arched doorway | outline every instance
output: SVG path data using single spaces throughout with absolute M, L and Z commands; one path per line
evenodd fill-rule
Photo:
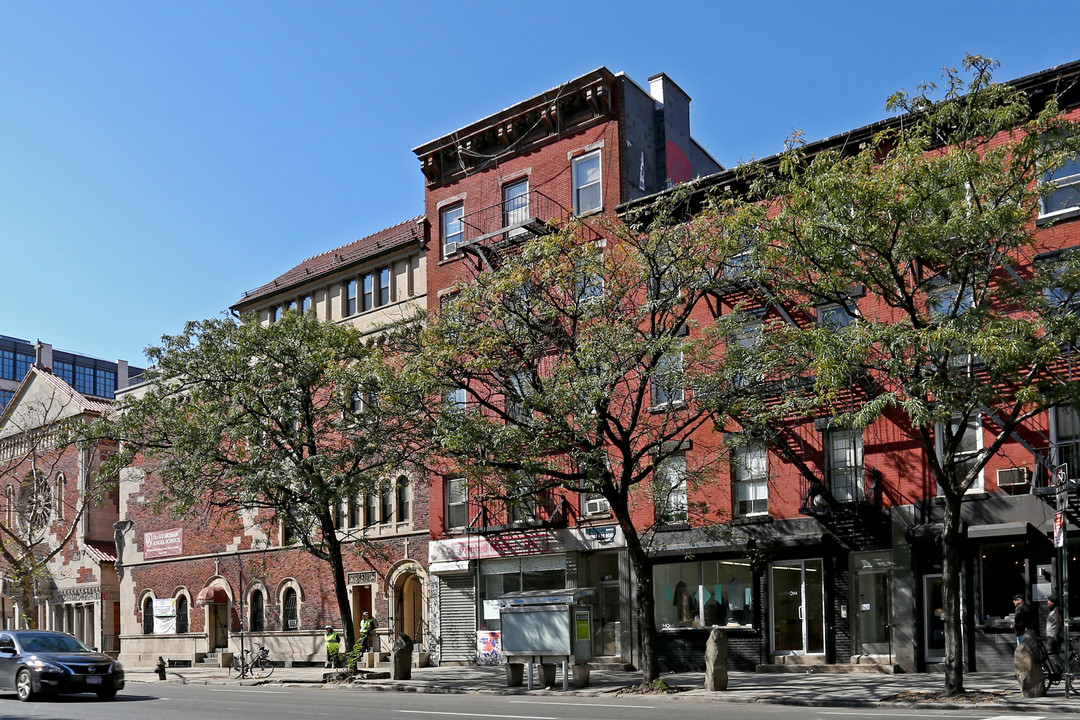
M 230 614 L 229 610 L 230 598 L 228 592 L 223 588 L 213 584 L 202 589 L 197 596 L 196 603 L 206 608 L 206 622 L 208 646 L 211 652 L 227 649 L 229 645 Z
M 418 647 L 424 645 L 426 634 L 425 601 L 422 580 L 411 570 L 402 571 L 395 579 L 394 586 L 395 609 L 393 630 L 396 636 L 404 633 L 408 635 Z

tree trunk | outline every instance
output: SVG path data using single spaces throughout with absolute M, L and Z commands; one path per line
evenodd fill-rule
M 945 690 L 948 695 L 963 694 L 964 652 L 962 637 L 961 592 L 960 518 L 963 496 L 949 493 L 946 498 L 943 533 L 941 538 L 943 558 L 942 573 L 942 606 L 945 634 Z
M 354 648 L 356 638 L 346 577 L 344 569 L 342 547 L 333 523 L 333 516 L 329 513 L 320 513 L 320 523 L 328 557 L 328 562 L 332 571 L 335 595 L 345 638 L 344 651 L 350 651 Z
M 612 502 L 612 509 L 623 531 L 629 557 L 635 576 L 635 594 L 634 601 L 641 641 L 641 658 L 640 667 L 643 684 L 651 684 L 659 678 L 659 673 L 653 590 L 652 564 L 645 552 L 638 534 L 630 518 L 628 506 L 620 498 L 620 502 Z
M 27 629 L 38 629 L 38 614 L 33 604 L 34 588 L 35 584 L 32 572 L 21 572 L 17 583 L 18 593 L 16 598 L 19 604 L 19 609 Z

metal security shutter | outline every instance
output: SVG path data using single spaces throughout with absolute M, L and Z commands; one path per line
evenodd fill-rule
M 440 626 L 442 642 L 440 664 L 474 663 L 476 659 L 476 634 L 474 578 L 472 574 L 454 576 L 442 576 L 440 582 Z

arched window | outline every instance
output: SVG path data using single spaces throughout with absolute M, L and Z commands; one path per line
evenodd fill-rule
M 147 597 L 143 603 L 142 628 L 143 634 L 154 634 L 153 604 L 153 597 Z
M 175 604 L 176 612 L 176 632 L 180 634 L 189 632 L 189 620 L 188 601 L 186 596 L 181 595 L 176 598 Z
M 256 590 L 251 594 L 250 603 L 250 613 L 249 624 L 251 632 L 260 632 L 265 630 L 264 596 L 262 590 Z M 290 590 L 293 594 L 294 598 L 294 612 L 295 610 L 295 592 Z
M 64 519 L 64 511 L 66 488 L 66 478 L 65 474 L 61 472 L 56 475 L 55 501 L 54 505 L 56 509 L 56 515 L 58 519 Z
M 284 630 L 294 630 L 298 629 L 298 601 L 296 589 L 291 588 L 287 588 L 283 595 L 283 602 L 282 625 Z

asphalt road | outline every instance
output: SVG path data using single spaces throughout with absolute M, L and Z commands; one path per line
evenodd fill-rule
M 106 703 L 91 696 L 73 696 L 20 704 L 13 695 L 0 696 L 0 718 L 11 720 L 46 718 L 50 720 L 167 720 L 230 719 L 289 720 L 322 718 L 376 720 L 456 720 L 462 718 L 511 720 L 651 720 L 655 718 L 737 718 L 741 720 L 854 720 L 858 718 L 907 719 L 974 718 L 985 720 L 1056 718 L 1078 718 L 1074 715 L 1025 713 L 966 710 L 962 711 L 901 709 L 890 710 L 796 707 L 692 700 L 684 697 L 640 696 L 577 698 L 431 694 L 404 692 L 386 692 L 297 687 L 254 687 L 195 685 L 159 686 L 132 684 L 114 700 Z

